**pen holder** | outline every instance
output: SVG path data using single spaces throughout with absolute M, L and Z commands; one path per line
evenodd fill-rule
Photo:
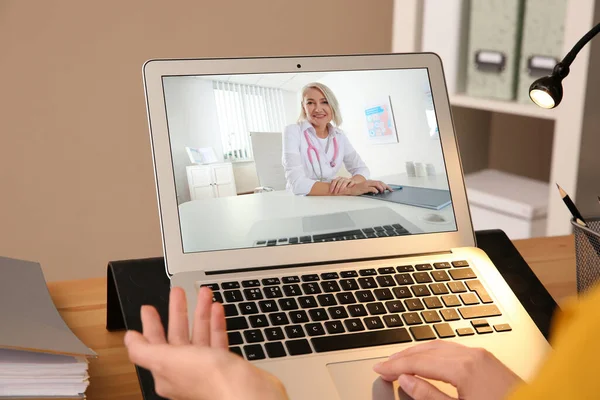
M 600 280 L 600 218 L 594 219 L 586 219 L 587 228 L 576 223 L 573 218 L 570 223 L 574 226 L 576 261 L 576 270 L 577 292 L 581 294 Z

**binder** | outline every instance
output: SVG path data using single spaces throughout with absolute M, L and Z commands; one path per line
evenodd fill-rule
M 493 98 L 504 100 L 514 100 L 516 91 L 518 64 L 519 58 L 522 21 L 524 6 L 523 0 L 472 0 L 470 11 L 469 46 L 467 69 L 467 94 L 471 96 Z
M 550 74 L 555 66 L 562 58 L 564 30 L 564 23 L 566 14 L 567 0 L 527 0 L 525 7 L 519 76 L 519 80 L 517 92 L 517 100 L 522 103 L 528 103 L 533 104 L 529 97 L 529 88 L 532 82 L 539 78 Z

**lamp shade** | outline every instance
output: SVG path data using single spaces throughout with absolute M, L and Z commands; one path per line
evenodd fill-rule
M 543 108 L 553 108 L 559 105 L 563 96 L 562 77 L 554 74 L 540 78 L 532 83 L 529 90 L 529 96 L 534 103 Z

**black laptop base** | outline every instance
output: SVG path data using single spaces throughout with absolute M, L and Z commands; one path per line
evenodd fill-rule
M 165 271 L 164 260 L 161 256 L 154 258 L 116 261 L 109 262 L 107 270 L 107 319 L 106 328 L 110 331 L 128 329 L 141 331 L 140 307 L 145 304 L 152 305 L 157 308 L 164 326 L 167 327 L 168 307 L 170 284 Z M 557 306 L 555 302 L 503 231 L 499 230 L 476 231 L 477 246 L 486 252 L 542 333 L 548 340 L 551 319 Z M 144 399 L 163 399 L 155 393 L 152 375 L 148 370 L 135 366 Z

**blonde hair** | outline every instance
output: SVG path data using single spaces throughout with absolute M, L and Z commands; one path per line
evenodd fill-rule
M 332 121 L 338 128 L 342 123 L 342 118 L 341 113 L 339 108 L 339 104 L 332 90 L 327 86 L 321 83 L 317 82 L 313 82 L 306 85 L 302 88 L 301 109 L 299 118 L 297 122 L 301 122 L 308 119 L 303 105 L 304 101 L 304 97 L 308 89 L 312 88 L 317 89 L 321 91 L 325 97 L 331 109 L 332 113 Z

